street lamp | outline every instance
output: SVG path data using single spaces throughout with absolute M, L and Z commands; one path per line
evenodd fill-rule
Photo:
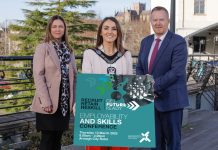
M 176 8 L 176 4 L 175 0 L 171 0 L 171 5 L 170 18 L 170 31 L 174 33 L 175 33 L 175 20 Z

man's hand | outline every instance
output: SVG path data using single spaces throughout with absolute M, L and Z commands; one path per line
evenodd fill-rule
M 154 93 L 154 101 L 156 97 L 157 99 L 158 97 L 158 95 Z

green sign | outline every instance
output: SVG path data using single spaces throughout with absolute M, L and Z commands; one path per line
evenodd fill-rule
M 78 74 L 77 78 L 76 95 L 76 111 L 74 127 L 74 145 L 105 146 L 144 147 L 150 148 L 155 146 L 155 134 L 154 113 L 153 80 L 151 76 L 147 75 L 114 75 L 92 74 Z

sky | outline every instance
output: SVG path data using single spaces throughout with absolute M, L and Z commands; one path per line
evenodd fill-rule
M 96 13 L 102 18 L 106 17 L 107 16 L 113 16 L 116 10 L 117 11 L 122 11 L 125 9 L 130 9 L 132 4 L 136 2 L 146 3 L 148 8 L 149 6 L 150 8 L 150 0 L 98 0 L 98 2 L 92 7 L 86 9 L 89 10 L 95 10 Z M 24 19 L 24 15 L 22 11 L 22 9 L 31 9 L 32 6 L 27 5 L 25 2 L 29 1 L 27 0 L 0 0 L 0 23 L 4 22 L 7 20 L 20 19 Z M 84 11 L 84 9 L 80 10 L 83 11 Z

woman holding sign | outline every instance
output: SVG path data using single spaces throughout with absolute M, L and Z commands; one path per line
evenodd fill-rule
M 61 150 L 61 139 L 63 132 L 68 129 L 69 124 L 70 114 L 73 110 L 75 83 L 76 69 L 74 56 L 68 42 L 68 39 L 66 25 L 64 20 L 61 16 L 55 15 L 49 21 L 47 27 L 45 39 L 43 43 L 38 45 L 35 52 L 33 59 L 33 72 L 34 80 L 36 88 L 36 92 L 33 100 L 31 110 L 36 112 L 36 127 L 37 131 L 41 131 L 40 150 Z
M 123 48 L 122 41 L 122 33 L 121 28 L 118 21 L 113 17 L 105 17 L 99 26 L 97 34 L 97 40 L 95 48 L 85 50 L 83 56 L 82 73 L 108 74 L 116 74 L 129 75 L 133 73 L 132 68 L 132 60 L 131 53 Z M 128 150 L 128 148 L 124 147 L 114 147 L 92 146 L 88 146 L 87 145 L 86 150 Z

